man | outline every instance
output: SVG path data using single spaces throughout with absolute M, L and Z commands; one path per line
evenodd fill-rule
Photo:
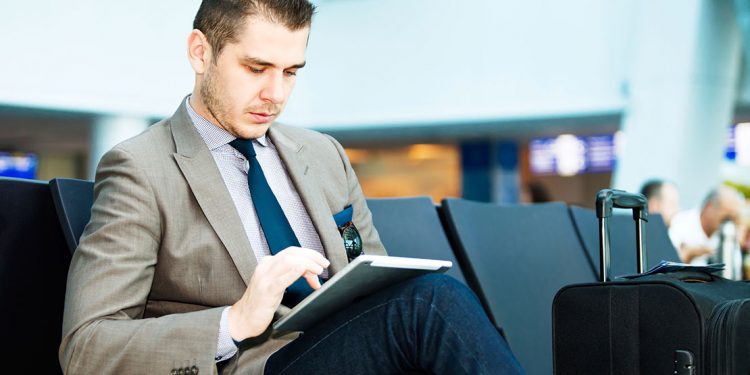
M 641 189 L 641 193 L 648 199 L 648 207 L 649 213 L 657 213 L 661 215 L 664 222 L 668 228 L 671 224 L 672 217 L 679 211 L 679 192 L 675 184 L 657 179 L 646 181 Z
M 65 373 L 166 373 L 270 373 L 476 373 L 511 374 L 522 372 L 502 337 L 496 332 L 472 292 L 446 276 L 420 277 L 376 293 L 331 316 L 303 334 L 271 331 L 271 322 L 288 310 L 300 288 L 318 288 L 321 282 L 347 265 L 347 254 L 334 216 L 349 212 L 349 222 L 358 228 L 365 254 L 385 254 L 353 170 L 341 146 L 329 136 L 275 123 L 293 88 L 297 72 L 305 65 L 305 53 L 314 6 L 305 0 L 203 0 L 188 39 L 188 58 L 196 74 L 194 91 L 181 104 L 173 116 L 109 151 L 98 165 L 92 214 L 69 270 L 60 359 Z
M 522 203 L 537 203 L 553 201 L 551 195 L 549 191 L 544 184 L 539 181 L 529 181 L 521 190 L 519 196 L 519 201 Z
M 727 219 L 738 223 L 739 213 L 744 202 L 740 192 L 728 186 L 721 186 L 710 191 L 704 200 L 700 210 L 695 208 L 677 213 L 674 217 L 669 232 L 670 239 L 676 248 L 683 262 L 701 265 L 705 265 L 710 255 L 714 254 L 720 244 L 717 233 L 722 223 Z

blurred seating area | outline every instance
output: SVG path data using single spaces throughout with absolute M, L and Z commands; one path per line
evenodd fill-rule
M 455 265 L 447 273 L 470 287 L 477 295 L 494 323 L 503 333 L 528 374 L 552 374 L 552 300 L 559 289 L 570 284 L 596 282 L 598 273 L 598 255 L 596 245 L 597 222 L 593 211 L 559 202 L 503 205 L 456 198 L 445 199 L 436 206 L 428 196 L 368 199 L 375 226 L 390 255 L 450 260 Z M 59 343 L 68 263 L 90 214 L 93 185 L 91 181 L 62 178 L 45 181 L 0 178 L 0 276 L 4 306 L 1 319 L 6 339 L 19 344 L 11 346 L 7 355 L 22 361 L 34 361 L 36 373 L 60 373 L 57 355 Z M 613 220 L 613 275 L 635 273 L 635 250 L 632 217 L 623 215 Z M 647 225 L 648 264 L 652 265 L 662 259 L 677 260 L 677 254 L 667 237 L 667 229 L 660 217 L 654 214 Z

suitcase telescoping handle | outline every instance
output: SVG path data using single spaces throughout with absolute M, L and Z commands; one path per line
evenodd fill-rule
M 631 193 L 625 191 L 613 189 L 603 189 L 598 192 L 596 199 L 596 213 L 599 221 L 600 257 L 600 281 L 605 282 L 609 276 L 610 266 L 610 248 L 609 219 L 612 215 L 612 207 L 621 208 L 632 209 L 633 218 L 636 223 L 637 265 L 637 273 L 643 273 L 645 260 L 645 227 L 644 223 L 648 221 L 648 214 L 647 201 L 644 195 Z

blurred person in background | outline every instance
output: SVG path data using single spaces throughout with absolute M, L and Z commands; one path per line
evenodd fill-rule
M 718 231 L 722 223 L 727 220 L 732 220 L 739 228 L 739 216 L 744 204 L 744 197 L 734 188 L 722 185 L 708 193 L 700 208 L 695 208 L 679 212 L 672 218 L 669 234 L 671 240 L 683 262 L 699 265 L 707 265 L 708 258 L 715 253 L 719 245 Z
M 548 202 L 552 200 L 551 194 L 544 184 L 538 181 L 529 181 L 521 190 L 519 199 L 521 203 L 535 203 Z
M 670 227 L 672 219 L 679 210 L 679 192 L 675 184 L 659 179 L 653 179 L 645 182 L 640 191 L 648 200 L 648 210 L 650 214 L 660 214 L 662 217 L 667 227 Z

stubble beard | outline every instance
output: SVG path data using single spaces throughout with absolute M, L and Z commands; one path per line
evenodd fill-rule
M 214 78 L 209 69 L 204 76 L 204 80 L 201 85 L 200 90 L 200 94 L 208 112 L 212 116 L 214 121 L 216 121 L 218 126 L 228 131 L 234 135 L 239 136 L 232 131 L 234 127 L 230 120 L 228 118 L 231 111 L 224 102 L 220 99 Z
M 231 121 L 231 108 L 229 104 L 221 98 L 216 81 L 210 69 L 204 74 L 204 78 L 200 88 L 200 95 L 207 110 L 219 127 L 227 131 L 238 138 L 246 138 L 239 133 L 240 129 Z M 243 112 L 269 113 L 277 115 L 277 117 L 284 105 L 267 104 L 269 105 L 260 105 L 256 107 L 249 107 Z M 266 128 L 271 124 L 267 124 Z

